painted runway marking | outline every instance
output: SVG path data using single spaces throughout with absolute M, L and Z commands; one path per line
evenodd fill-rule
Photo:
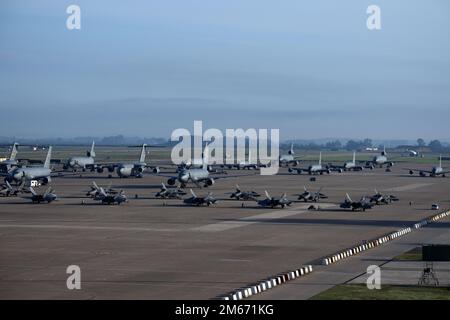
M 105 230 L 128 231 L 157 231 L 161 232 L 176 231 L 182 231 L 177 229 L 159 229 L 155 228 L 133 227 L 121 227 L 99 226 L 92 226 L 70 225 L 37 225 L 5 224 L 0 224 L 0 228 L 25 228 L 48 229 L 66 229 L 89 230 Z
M 385 190 L 387 191 L 398 192 L 403 191 L 407 191 L 424 187 L 432 185 L 434 183 L 413 183 L 415 184 L 411 184 L 403 186 L 395 187 L 387 189 Z
M 242 218 L 234 220 L 225 221 L 217 223 L 192 228 L 190 229 L 196 231 L 211 232 L 219 232 L 250 225 L 272 220 L 278 219 L 295 215 L 308 212 L 308 210 L 305 210 L 305 206 L 301 206 L 303 207 L 288 210 L 282 209 L 261 214 Z M 333 204 L 322 204 L 324 203 L 318 205 L 323 208 L 333 206 Z

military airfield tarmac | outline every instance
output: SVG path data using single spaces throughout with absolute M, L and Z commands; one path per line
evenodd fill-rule
M 167 178 L 148 173 L 142 178 L 109 178 L 107 173 L 102 174 L 87 172 L 77 175 L 54 178 L 51 184 L 60 200 L 49 204 L 34 205 L 28 200 L 18 197 L 0 198 L 0 299 L 211 299 L 264 278 L 308 264 L 319 265 L 321 258 L 369 239 L 409 226 L 438 212 L 431 210 L 432 203 L 440 204 L 439 212 L 450 209 L 450 178 L 410 176 L 404 169 L 409 163 L 394 164 L 391 172 L 379 169 L 319 175 L 313 183 L 308 175 L 289 174 L 284 167 L 277 176 L 261 176 L 255 171 L 228 171 L 241 177 L 219 180 L 210 188 L 193 188 L 199 196 L 211 192 L 220 201 L 212 207 L 186 207 L 181 200 L 163 200 L 153 198 Z M 261 194 L 267 189 L 273 197 L 286 193 L 289 199 L 298 199 L 294 194 L 303 192 L 303 185 L 315 192 L 320 186 L 328 198 L 319 203 L 320 210 L 307 210 L 311 203 L 296 202 L 284 209 L 261 208 L 254 202 L 230 201 L 228 193 L 233 191 L 236 183 L 246 190 L 254 190 Z M 425 228 L 421 238 L 415 238 L 414 232 L 370 251 L 383 250 L 386 259 L 398 253 L 387 250 L 401 242 L 410 242 L 416 246 L 434 240 L 435 232 L 439 233 L 439 241 L 448 244 L 450 225 L 448 217 Z M 364 212 L 354 212 L 338 208 L 347 192 L 355 200 L 374 194 L 375 188 L 384 193 L 396 195 L 400 200 L 388 205 L 380 205 Z M 130 202 L 120 205 L 105 205 L 84 196 L 94 180 L 103 187 L 111 182 L 114 188 L 124 190 Z M 307 277 L 296 280 L 289 290 L 289 296 L 283 295 L 282 287 L 262 294 L 259 298 L 307 298 Z M 336 281 L 345 281 L 364 272 L 367 265 L 358 262 L 359 257 L 350 257 L 351 270 L 345 279 L 340 271 L 347 262 L 340 262 L 323 268 L 335 273 Z M 81 290 L 68 290 L 66 268 L 70 265 L 78 265 L 81 269 Z M 430 168 L 430 164 L 415 164 L 414 167 Z

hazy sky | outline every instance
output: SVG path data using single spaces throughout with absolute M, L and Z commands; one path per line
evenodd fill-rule
M 292 0 L 233 0 L 85 1 L 1 0 L 0 7 L 0 102 L 1 120 L 0 135 L 21 137 L 130 135 L 135 136 L 169 136 L 173 129 L 181 127 L 192 129 L 193 120 L 204 120 L 204 127 L 231 128 L 280 128 L 281 138 L 321 138 L 326 137 L 375 138 L 450 138 L 450 27 L 448 23 L 450 4 L 449 0 L 389 0 L 304 1 Z M 381 6 L 382 31 L 369 31 L 366 27 L 366 10 L 369 3 Z M 81 30 L 67 30 L 66 25 L 66 7 L 77 3 L 81 8 Z

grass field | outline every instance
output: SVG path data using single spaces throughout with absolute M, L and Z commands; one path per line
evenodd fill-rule
M 352 284 L 350 285 L 339 285 L 334 287 L 311 298 L 311 300 L 450 300 L 450 288 L 445 287 L 406 286 L 392 285 L 383 285 L 380 290 L 369 290 L 364 284 Z
M 126 161 L 137 161 L 140 154 L 140 147 L 117 146 L 113 147 L 96 146 L 96 160 L 109 162 Z M 416 157 L 406 157 L 397 152 L 388 153 L 388 159 L 399 164 L 403 162 L 414 163 L 429 164 L 432 166 L 437 164 L 439 155 L 432 153 L 426 154 L 424 158 Z M 70 146 L 54 146 L 52 159 L 66 160 L 72 156 L 84 156 L 90 147 Z M 345 151 L 326 151 L 322 152 L 322 163 L 330 163 L 341 164 L 352 160 L 353 153 Z M 23 159 L 44 160 L 47 152 L 46 150 L 41 150 L 33 151 L 29 148 L 25 147 L 19 147 L 19 152 L 17 157 Z M 171 148 L 147 148 L 147 161 L 155 160 L 170 159 Z M 300 150 L 296 152 L 296 157 L 300 162 L 304 161 L 308 163 L 313 162 L 317 162 L 319 158 L 319 151 L 315 150 Z M 361 152 L 356 154 L 356 161 L 365 161 L 373 159 L 380 152 Z M 0 148 L 0 157 L 7 157 L 9 153 L 8 148 Z M 443 161 L 443 166 L 450 166 L 450 161 Z M 287 150 L 280 150 L 280 154 L 285 154 Z
M 395 261 L 422 261 L 422 249 L 421 247 L 417 247 L 398 256 L 393 259 Z

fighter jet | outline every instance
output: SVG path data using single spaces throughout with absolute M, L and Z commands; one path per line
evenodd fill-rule
M 353 211 L 361 210 L 364 211 L 367 209 L 371 209 L 372 208 L 372 204 L 370 202 L 365 196 L 360 199 L 362 200 L 355 202 L 357 201 L 353 201 L 347 193 L 344 202 L 340 204 L 340 208 L 346 209 L 350 209 Z
M 183 198 L 181 196 L 186 194 L 186 192 L 178 188 L 167 188 L 165 184 L 163 183 L 162 182 L 162 187 L 160 191 L 155 194 L 155 197 L 159 198 L 168 199 L 179 199 Z
M 369 198 L 371 203 L 375 203 L 376 205 L 383 204 L 389 204 L 393 202 L 393 201 L 397 201 L 400 199 L 394 195 L 384 195 L 379 192 L 375 189 L 375 194 Z
M 85 171 L 86 169 L 90 169 L 91 171 L 95 171 L 96 168 L 94 159 L 96 155 L 94 150 L 95 144 L 93 140 L 90 151 L 86 151 L 86 156 L 77 156 L 69 158 L 63 167 L 64 170 L 71 169 L 75 172 L 79 168 Z
M 307 190 L 306 186 L 304 186 L 304 191 L 303 193 L 298 195 L 298 200 L 302 200 L 305 202 L 311 201 L 316 202 L 317 202 L 321 199 L 324 199 L 329 197 L 322 193 L 321 194 L 322 187 L 317 190 L 319 191 L 315 192 L 311 192 Z
M 217 201 L 213 196 L 211 192 L 206 195 L 208 196 L 202 197 L 198 197 L 191 188 L 190 191 L 192 196 L 189 198 L 183 200 L 184 203 L 188 205 L 197 206 L 205 205 L 209 206 L 216 203 Z
M 160 170 L 158 166 L 152 166 L 148 165 L 145 161 L 146 153 L 146 144 L 143 144 L 138 162 L 130 163 L 101 164 L 97 164 L 97 172 L 102 173 L 106 167 L 110 172 L 116 171 L 117 175 L 121 178 L 134 177 L 138 178 L 142 178 L 144 171 L 148 168 L 152 168 L 152 173 L 159 173 Z
M 32 180 L 39 180 L 43 182 L 43 184 L 48 184 L 51 180 L 51 176 L 52 172 L 50 168 L 50 164 L 52 151 L 52 147 L 50 146 L 43 166 L 22 167 L 18 167 L 13 169 L 6 174 L 1 174 L 6 175 L 5 180 L 10 183 L 14 181 L 17 182 L 25 180 L 31 181 Z
M 103 202 L 101 203 L 103 204 L 107 204 L 109 205 L 117 203 L 119 205 L 124 202 L 128 202 L 128 200 L 122 189 L 120 192 L 116 193 L 107 193 L 101 186 L 99 189 L 99 194 L 92 199 Z
M 384 166 L 382 165 L 386 165 L 388 169 L 395 164 L 391 161 L 388 161 L 387 157 L 387 153 L 384 145 L 384 148 L 380 155 L 375 156 L 372 160 L 366 161 L 365 166 L 366 168 L 373 169 L 377 166 L 381 168 Z
M 337 171 L 341 173 L 344 171 L 361 171 L 363 170 L 363 166 L 357 164 L 356 161 L 356 152 L 354 152 L 353 155 L 353 160 L 348 162 L 345 162 L 342 166 L 330 164 L 328 167 L 332 170 Z
M 236 191 L 231 193 L 230 198 L 238 200 L 250 201 L 249 200 L 257 201 L 257 198 L 261 195 L 254 191 L 242 191 L 239 186 L 240 185 L 236 185 Z
M 290 149 L 288 152 L 288 154 L 284 154 L 279 157 L 279 160 L 280 166 L 284 166 L 291 165 L 291 164 L 295 166 L 299 164 L 299 160 L 296 160 L 295 155 L 294 157 L 293 143 L 291 143 Z
M 90 188 L 91 189 L 87 191 L 86 196 L 93 198 L 95 198 L 101 194 L 101 189 L 94 180 Z M 111 183 L 105 188 L 103 188 L 104 191 L 109 194 L 117 194 L 119 191 L 115 189 L 111 188 Z
M 6 173 L 10 171 L 11 169 L 12 168 L 17 166 L 18 165 L 18 161 L 16 159 L 17 151 L 17 147 L 18 143 L 14 143 L 12 147 L 11 146 L 11 151 L 9 156 L 6 160 L 0 161 L 0 169 L 1 171 Z
M 288 200 L 285 193 L 279 198 L 271 197 L 267 191 L 266 189 L 265 192 L 266 198 L 257 202 L 259 206 L 273 208 L 279 206 L 283 209 L 284 208 L 291 205 L 292 201 Z
M 25 181 L 21 181 L 23 182 L 17 187 L 13 187 L 8 181 L 5 181 L 5 184 L 1 186 L 0 193 L 1 196 L 9 197 L 10 196 L 16 196 L 20 193 L 24 193 L 28 191 L 25 190 Z
M 322 154 L 320 151 L 319 158 L 319 162 L 316 164 L 311 165 L 307 168 L 293 168 L 291 167 L 287 170 L 290 172 L 297 172 L 297 174 L 301 174 L 302 172 L 306 172 L 310 175 L 320 174 L 321 175 L 324 173 L 330 174 L 331 173 L 331 169 L 326 166 L 322 166 L 321 154 Z
M 442 167 L 442 157 L 440 154 L 439 161 L 439 166 L 434 166 L 431 170 L 415 169 L 410 169 L 406 168 L 403 170 L 409 170 L 409 174 L 413 176 L 414 172 L 419 172 L 419 176 L 425 177 L 428 173 L 430 177 L 435 177 L 440 175 L 443 177 L 445 177 L 447 173 L 450 173 L 450 170 L 444 170 Z
M 52 188 L 48 188 L 43 194 L 37 194 L 33 188 L 34 187 L 30 187 L 29 189 L 31 193 L 31 197 L 25 197 L 31 200 L 33 204 L 39 204 L 43 202 L 51 203 L 52 202 L 56 200 L 57 200 L 57 195 L 53 193 L 53 192 Z

